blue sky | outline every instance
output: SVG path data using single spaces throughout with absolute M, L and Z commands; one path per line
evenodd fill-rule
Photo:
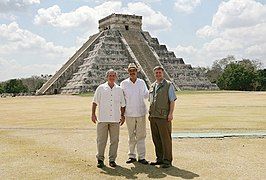
M 266 60 L 266 0 L 228 0 L 224 1 L 218 0 L 148 0 L 141 1 L 133 0 L 114 0 L 110 1 L 98 0 L 70 0 L 66 1 L 58 0 L 0 0 L 0 82 L 12 78 L 28 77 L 32 75 L 48 74 L 52 74 L 61 67 L 74 52 L 87 40 L 89 36 L 97 32 L 98 20 L 112 13 L 123 13 L 141 15 L 143 16 L 143 29 L 149 31 L 153 37 L 157 37 L 162 44 L 166 44 L 169 50 L 174 51 L 177 57 L 183 57 L 186 63 L 192 64 L 192 66 L 210 66 L 214 60 L 222 58 L 228 55 L 235 55 L 238 59 L 245 58 L 258 59 L 262 61 L 265 68 Z

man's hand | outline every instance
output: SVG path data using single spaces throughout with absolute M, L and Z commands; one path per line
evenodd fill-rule
M 167 120 L 169 122 L 171 122 L 173 119 L 173 114 L 175 103 L 175 101 L 171 101 L 170 104 L 169 114 Z
M 173 119 L 173 114 L 169 114 L 168 117 L 167 121 L 168 119 L 168 122 L 171 122 Z
M 96 123 L 97 119 L 97 116 L 94 114 L 92 114 L 91 118 L 92 122 Z
M 120 122 L 120 126 L 122 126 L 124 124 L 125 120 L 125 116 L 123 115 L 121 115 Z
M 97 105 L 94 101 L 92 104 L 92 114 L 91 118 L 92 122 L 96 123 L 97 119 L 96 114 L 95 115 Z

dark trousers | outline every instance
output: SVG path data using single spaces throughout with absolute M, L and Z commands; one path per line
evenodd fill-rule
M 162 161 L 165 163 L 171 163 L 172 161 L 172 147 L 171 126 L 171 122 L 168 122 L 167 119 L 156 118 L 150 117 L 149 120 L 150 120 L 150 124 L 153 142 L 155 146 L 155 150 L 157 159 L 157 161 Z

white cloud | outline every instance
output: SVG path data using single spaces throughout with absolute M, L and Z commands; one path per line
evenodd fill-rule
M 87 32 L 93 33 L 97 32 L 98 20 L 112 13 L 123 13 L 141 15 L 143 16 L 143 25 L 144 29 L 149 30 L 155 32 L 170 29 L 171 23 L 169 19 L 160 12 L 154 10 L 148 5 L 144 3 L 140 2 L 133 3 L 129 3 L 125 6 L 122 6 L 122 1 L 108 1 L 94 7 L 84 6 L 78 8 L 70 12 L 62 12 L 60 7 L 57 5 L 55 5 L 46 9 L 43 8 L 38 10 L 38 14 L 36 15 L 34 20 L 35 24 L 42 25 L 50 25 L 55 27 L 64 28 L 83 28 Z
M 174 50 L 178 56 L 185 57 L 186 57 L 190 54 L 194 54 L 197 53 L 197 49 L 192 46 L 184 46 L 178 45 Z
M 110 1 L 122 1 L 120 0 L 77 0 L 79 1 L 90 2 L 88 3 L 94 2 L 98 4 L 105 3 L 103 2 Z M 163 0 L 143 0 L 140 2 L 143 2 L 149 4 L 160 2 Z M 133 2 L 139 2 L 139 0 L 130 0 Z
M 13 60 L 8 60 L 1 58 L 0 59 L 0 81 L 4 81 L 13 78 L 22 78 L 29 77 L 33 75 L 50 74 L 54 74 L 54 73 L 60 66 L 61 65 L 42 64 L 20 65 L 17 61 Z
M 30 6 L 31 5 L 36 4 L 40 4 L 40 0 L 1 0 L 0 3 L 0 13 L 4 13 L 12 11 L 17 11 L 24 10 Z
M 266 21 L 266 6 L 261 3 L 254 0 L 231 0 L 226 2 L 222 2 L 219 6 L 218 10 L 214 16 L 213 17 L 212 26 L 219 29 L 231 28 L 248 27 L 253 26 Z
M 197 36 L 202 37 L 214 37 L 218 35 L 218 33 L 217 29 L 212 27 L 212 26 L 207 25 L 197 31 L 196 34 Z
M 192 13 L 195 8 L 201 4 L 201 0 L 176 0 L 175 3 L 175 8 L 177 11 L 187 13 L 187 14 Z
M 142 0 L 142 2 L 150 4 L 160 2 L 163 0 Z M 137 1 L 139 0 L 134 0 Z
M 265 43 L 258 45 L 254 45 L 247 48 L 246 51 L 247 54 L 250 55 L 260 56 L 264 58 L 266 57 L 265 48 L 266 50 L 266 43 Z M 265 60 L 264 63 L 266 63 Z
M 202 59 L 200 55 L 201 52 L 196 48 L 190 45 L 188 46 L 178 45 L 174 48 L 170 48 L 170 50 L 174 52 L 177 58 L 178 57 L 182 57 L 184 60 L 186 64 L 192 64 L 194 66 L 206 66 L 209 64 L 206 61 L 206 59 Z
M 265 5 L 254 0 L 229 0 L 220 4 L 218 9 L 213 18 L 211 25 L 207 25 L 199 29 L 196 33 L 198 37 L 204 37 L 208 38 L 206 43 L 200 49 L 199 47 L 197 54 L 192 56 L 200 61 L 204 59 L 208 59 L 209 60 L 208 64 L 211 64 L 213 60 L 225 57 L 228 55 L 234 55 L 238 58 L 244 58 L 257 59 L 261 60 L 266 67 L 266 47 L 265 49 L 266 39 L 265 33 L 266 31 L 266 5 Z
M 144 3 L 140 2 L 136 2 L 138 3 L 129 3 L 128 6 L 123 9 L 123 13 L 127 13 L 139 15 L 143 16 L 143 29 L 148 30 L 153 32 L 160 31 L 168 30 L 170 29 L 172 25 L 171 22 L 168 17 L 164 16 L 161 12 L 153 10 L 152 8 Z
M 21 29 L 17 23 L 13 22 L 9 24 L 1 24 L 0 27 L 0 42 L 2 42 L 0 46 L 0 53 L 5 54 L 11 53 L 15 51 L 31 51 L 38 50 L 43 52 L 44 53 L 53 54 L 57 54 L 64 53 L 69 49 L 62 46 L 57 46 L 52 42 L 47 42 L 44 38 L 29 31 L 24 29 Z
M 18 18 L 14 15 L 9 13 L 0 13 L 0 19 L 6 19 L 9 20 L 14 21 Z
M 73 11 L 66 13 L 62 13 L 60 7 L 57 5 L 55 5 L 46 9 L 39 9 L 34 21 L 36 24 L 47 25 L 51 25 L 55 27 L 66 28 L 80 27 L 83 28 L 97 29 L 98 21 L 101 18 L 111 13 L 120 9 L 123 3 L 119 2 L 107 2 L 93 8 L 86 6 L 82 6 L 78 8 Z
M 239 42 L 240 43 L 246 46 L 263 43 L 266 42 L 266 38 L 265 34 L 266 30 L 266 22 L 264 23 L 260 23 L 256 25 L 248 27 L 242 27 L 230 29 L 226 29 L 220 32 L 220 36 L 224 38 L 224 39 L 228 39 Z
M 20 11 L 24 11 L 29 8 L 29 6 L 36 4 L 40 4 L 40 0 L 0 0 L 0 19 L 6 19 L 11 21 L 15 21 L 17 18 L 17 16 L 13 14 L 13 12 Z
M 48 42 L 44 38 L 29 31 L 21 28 L 19 26 L 15 21 L 9 24 L 0 24 L 0 45 L 1 67 L 1 74 L 0 79 L 3 80 L 14 76 L 11 74 L 17 75 L 21 74 L 22 76 L 27 75 L 41 74 L 37 72 L 43 71 L 43 73 L 51 73 L 55 71 L 58 64 L 63 64 L 74 52 L 75 48 L 72 47 L 68 48 L 62 46 L 56 45 L 52 42 Z M 11 72 L 15 70 L 17 72 Z
M 198 53 L 198 49 L 192 46 L 189 46 L 177 45 L 177 47 L 173 48 L 170 47 L 169 49 L 175 53 L 176 57 L 182 57 L 184 60 L 186 64 L 191 64 L 195 65 L 195 64 L 203 66 L 205 66 L 207 65 L 203 62 L 199 62 L 197 57 L 196 57 Z
M 209 52 L 215 51 L 218 52 L 226 53 L 230 51 L 238 51 L 242 49 L 243 48 L 242 44 L 229 40 L 221 38 L 216 38 L 211 41 L 211 42 L 204 44 L 203 49 Z

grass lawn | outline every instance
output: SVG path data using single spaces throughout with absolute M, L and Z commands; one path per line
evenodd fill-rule
M 232 92 L 220 91 L 208 92 L 202 91 L 186 91 L 184 92 L 177 92 L 177 97 L 178 97 L 174 113 L 173 130 L 176 131 L 214 131 L 218 130 L 227 131 L 236 130 L 240 131 L 249 130 L 266 130 L 266 92 Z M 90 121 L 92 94 L 84 94 L 80 96 L 62 96 L 64 95 L 50 96 L 22 97 L 10 98 L 0 98 L 0 127 L 54 127 L 77 128 L 86 127 L 93 124 Z

